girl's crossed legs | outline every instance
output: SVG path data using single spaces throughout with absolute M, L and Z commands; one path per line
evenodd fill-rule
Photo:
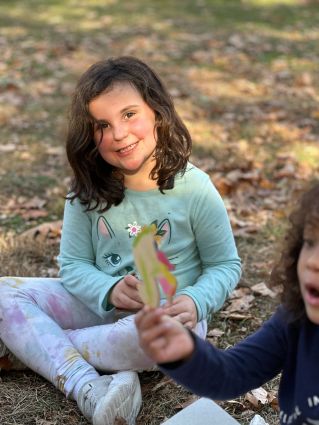
M 99 317 L 73 296 L 63 287 L 59 279 L 49 278 L 21 278 L 7 277 L 0 279 L 0 337 L 8 348 L 25 364 L 33 370 L 51 382 L 68 396 L 77 399 L 78 392 L 85 383 L 100 376 L 96 370 L 110 372 L 115 371 L 148 369 L 154 365 L 145 355 L 139 345 L 138 338 L 133 315 L 117 320 L 115 315 L 116 311 L 112 310 L 106 319 Z M 196 333 L 201 337 L 205 338 L 207 329 L 206 320 L 197 324 Z

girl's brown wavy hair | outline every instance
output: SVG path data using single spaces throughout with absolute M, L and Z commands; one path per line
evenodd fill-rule
M 150 67 L 137 58 L 128 56 L 106 59 L 93 64 L 80 78 L 75 90 L 71 104 L 69 118 L 69 124 L 66 142 L 66 150 L 68 159 L 74 174 L 70 189 L 70 193 L 66 198 L 72 201 L 77 197 L 89 212 L 98 207 L 100 212 L 104 212 L 113 205 L 118 205 L 124 198 L 124 187 L 123 178 L 110 164 L 106 163 L 100 155 L 93 139 L 94 120 L 89 111 L 89 104 L 92 100 L 118 83 L 129 83 L 139 92 L 145 102 L 155 112 L 155 126 L 154 130 L 157 140 L 155 151 L 155 165 L 149 176 L 156 181 L 161 192 L 174 186 L 174 176 L 179 172 L 184 172 L 191 152 L 192 141 L 189 133 L 176 111 L 171 97 L 158 76 Z
M 270 281 L 271 286 L 282 285 L 283 289 L 281 301 L 289 313 L 292 320 L 300 320 L 306 316 L 305 308 L 299 285 L 297 270 L 297 266 L 300 253 L 304 239 L 304 232 L 305 226 L 310 226 L 315 229 L 319 227 L 319 182 L 316 182 L 308 191 L 304 193 L 300 200 L 297 208 L 290 214 L 289 219 L 290 225 L 285 238 L 281 258 L 275 266 L 271 274 Z

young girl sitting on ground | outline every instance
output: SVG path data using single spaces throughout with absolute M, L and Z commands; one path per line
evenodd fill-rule
M 255 333 L 228 350 L 219 350 L 211 344 L 200 339 L 193 333 L 174 320 L 165 315 L 165 310 L 145 307 L 135 316 L 141 345 L 150 358 L 161 365 L 161 369 L 170 376 L 196 394 L 218 400 L 232 399 L 262 385 L 282 372 L 279 390 L 280 424 L 314 425 L 319 423 L 319 183 L 303 196 L 299 208 L 290 217 L 292 226 L 287 235 L 286 244 L 280 261 L 272 273 L 272 283 L 283 285 L 282 304 L 271 318 Z
M 0 286 L 0 356 L 12 359 L 13 354 L 26 365 L 50 381 L 67 396 L 74 399 L 87 419 L 95 425 L 113 424 L 117 417 L 122 417 L 130 424 L 134 424 L 141 405 L 141 394 L 137 371 L 155 366 L 139 346 L 133 315 L 144 306 L 137 290 L 138 283 L 132 253 L 132 242 L 143 225 L 155 224 L 157 229 L 156 239 L 160 247 L 175 266 L 178 288 L 172 305 L 163 305 L 166 313 L 191 329 L 202 338 L 206 336 L 207 316 L 220 308 L 239 280 L 241 267 L 227 213 L 221 198 L 207 175 L 188 162 L 191 148 L 190 135 L 175 110 L 169 94 L 156 74 L 144 62 L 132 57 L 120 57 L 99 62 L 90 67 L 79 80 L 72 102 L 66 148 L 74 177 L 65 207 L 60 253 L 58 259 L 60 270 L 60 279 L 28 278 L 1 278 Z

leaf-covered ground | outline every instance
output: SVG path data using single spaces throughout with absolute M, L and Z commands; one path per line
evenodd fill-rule
M 119 0 L 30 0 L 26 2 L 15 0 L 2 0 L 0 4 L 0 223 L 0 275 L 56 276 L 56 256 L 65 195 L 69 181 L 69 172 L 64 153 L 64 139 L 68 104 L 77 78 L 92 62 L 110 56 L 135 55 L 146 61 L 158 71 L 169 88 L 181 116 L 189 128 L 194 140 L 192 161 L 210 174 L 226 203 L 243 263 L 243 274 L 238 291 L 221 312 L 215 315 L 210 327 L 209 339 L 221 347 L 228 347 L 250 333 L 269 317 L 277 300 L 264 289 L 273 262 L 278 254 L 278 245 L 287 223 L 287 215 L 295 199 L 305 186 L 319 175 L 319 1 L 277 0 L 172 0 L 127 2 Z M 2 374 L 0 378 L 0 423 L 26 425 L 85 424 L 73 402 L 66 399 L 49 384 L 31 372 Z M 192 395 L 157 372 L 140 374 L 145 399 L 137 424 L 157 425 L 195 399 Z M 274 380 L 259 393 L 221 404 L 243 424 L 247 424 L 257 410 L 271 425 L 278 423 L 275 394 L 278 380 Z M 54 223 L 40 228 L 25 237 L 24 232 L 44 223 Z

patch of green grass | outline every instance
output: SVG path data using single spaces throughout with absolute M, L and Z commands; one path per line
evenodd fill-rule
M 314 170 L 318 170 L 319 168 L 319 153 L 318 146 L 314 144 L 310 144 L 299 142 L 294 145 L 294 151 L 298 162 L 311 168 Z
M 53 198 L 55 199 L 49 200 L 48 206 L 48 210 L 50 211 L 50 216 L 52 220 L 54 220 L 59 219 L 63 217 L 64 208 L 65 200 L 62 196 L 58 197 Z
M 23 174 L 18 175 L 14 172 L 9 172 L 5 175 L 4 175 L 0 181 L 0 190 L 1 194 L 13 195 L 11 194 L 14 193 L 20 196 L 26 196 L 26 197 L 44 194 L 49 187 L 53 187 L 57 185 L 57 178 L 44 175 L 27 174 L 23 175 Z
M 261 244 L 273 241 L 279 241 L 283 240 L 283 239 L 288 227 L 288 222 L 287 217 L 279 217 L 275 218 L 275 214 L 273 220 L 268 220 L 265 226 L 263 226 L 254 239 L 257 239 L 257 244 Z M 285 209 L 289 210 L 288 204 L 287 206 L 286 204 Z
M 229 0 L 225 1 L 217 0 L 204 0 L 200 1 L 186 0 L 182 3 L 178 1 L 163 0 L 159 2 L 150 2 L 146 0 L 140 0 L 135 2 L 115 1 L 111 0 L 105 1 L 98 0 L 87 2 L 68 0 L 31 0 L 26 3 L 20 1 L 2 0 L 0 8 L 0 23 L 2 27 L 22 27 L 31 28 L 37 31 L 39 35 L 44 28 L 49 32 L 59 31 L 61 26 L 73 24 L 73 33 L 80 33 L 101 31 L 103 27 L 103 18 L 108 17 L 107 28 L 114 28 L 118 25 L 151 27 L 161 20 L 169 20 L 184 23 L 183 29 L 191 21 L 193 33 L 202 31 L 204 26 L 208 32 L 210 25 L 220 29 L 231 27 L 235 30 L 245 30 L 247 24 L 251 23 L 257 27 L 268 27 L 280 29 L 294 25 L 302 19 L 307 19 L 309 26 L 314 27 L 319 20 L 315 5 L 302 5 L 297 0 L 271 1 L 249 1 Z M 170 31 L 181 31 L 171 21 Z
M 25 220 L 19 215 L 14 215 L 8 215 L 7 217 L 3 218 L 0 217 L 0 226 L 2 229 L 2 231 L 9 230 L 13 231 L 17 233 L 18 233 L 25 229 Z

